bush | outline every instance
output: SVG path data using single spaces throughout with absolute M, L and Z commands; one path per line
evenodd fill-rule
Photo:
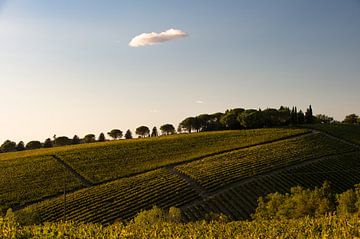
M 341 194 L 337 195 L 337 204 L 338 202 L 337 210 L 338 214 L 342 215 L 346 215 L 350 213 L 356 213 L 356 212 L 360 213 L 360 184 L 359 184 L 355 186 L 355 189 L 350 189 L 345 192 Z
M 151 225 L 163 222 L 176 223 L 182 222 L 182 218 L 180 209 L 173 207 L 169 208 L 167 212 L 160 208 L 156 206 L 154 206 L 151 210 L 143 211 L 137 214 L 137 216 L 133 219 L 133 223 L 137 225 Z

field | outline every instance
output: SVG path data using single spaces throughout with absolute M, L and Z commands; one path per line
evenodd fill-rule
M 251 239 L 256 238 L 360 238 L 360 221 L 357 215 L 342 217 L 331 215 L 322 217 L 316 218 L 305 218 L 289 220 L 255 221 L 248 222 L 244 221 L 231 222 L 217 221 L 208 222 L 202 221 L 184 224 L 180 223 L 176 223 L 160 222 L 148 224 L 142 224 L 132 223 L 125 225 L 117 223 L 112 225 L 106 226 L 99 224 L 85 224 L 69 222 L 63 223 L 54 223 L 37 226 L 21 227 L 11 222 L 0 218 L 0 238 L 77 238 L 81 239 L 94 238 L 107 238 L 111 239 L 120 238 L 207 238 L 247 238 Z
M 67 191 L 72 191 L 89 186 L 93 183 L 97 183 L 112 179 L 124 177 L 158 168 L 170 164 L 186 161 L 209 154 L 239 148 L 296 135 L 306 133 L 308 130 L 268 129 L 262 130 L 238 131 L 230 131 L 161 137 L 154 139 L 143 139 L 125 140 L 52 148 L 0 154 L 0 208 L 2 212 L 10 207 L 17 209 L 29 203 L 39 201 L 46 198 L 62 194 L 65 180 Z M 77 170 L 78 175 L 74 175 L 64 168 L 64 166 L 55 160 L 54 156 L 63 159 Z M 83 175 L 85 180 L 79 180 Z
M 19 153 L 0 155 L 0 160 L 2 175 L 14 175 L 10 177 L 5 176 L 1 186 L 6 193 L 1 195 L 2 209 L 13 205 L 17 217 L 27 224 L 43 222 L 58 222 L 64 219 L 90 223 L 110 224 L 119 220 L 128 221 L 141 211 L 156 205 L 162 208 L 179 207 L 187 221 L 200 220 L 212 213 L 224 213 L 232 220 L 249 219 L 256 206 L 258 197 L 270 192 L 287 192 L 292 186 L 301 185 L 309 187 L 320 186 L 324 180 L 330 180 L 336 191 L 341 192 L 360 182 L 360 165 L 359 148 L 346 140 L 306 129 L 275 128 L 267 129 L 216 132 L 141 139 L 115 141 L 24 152 L 23 156 Z M 66 209 L 63 194 L 65 172 L 67 175 Z M 12 185 L 11 189 L 5 185 Z

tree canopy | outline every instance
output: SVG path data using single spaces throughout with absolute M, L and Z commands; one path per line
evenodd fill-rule
M 168 135 L 177 133 L 176 132 L 175 127 L 171 124 L 165 124 L 161 126 L 160 129 L 163 135 Z
M 149 136 L 150 132 L 149 128 L 146 126 L 141 126 L 137 128 L 135 132 L 136 134 L 142 137 L 144 137 Z

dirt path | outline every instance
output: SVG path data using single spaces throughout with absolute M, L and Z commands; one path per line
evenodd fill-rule
M 89 187 L 93 186 L 93 183 L 89 181 L 81 175 L 69 165 L 65 162 L 59 157 L 55 155 L 50 155 L 60 164 L 82 183 L 84 186 Z

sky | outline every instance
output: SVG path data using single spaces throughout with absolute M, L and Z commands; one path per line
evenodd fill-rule
M 72 137 L 75 133 L 81 137 L 89 133 L 97 134 L 116 128 L 135 131 L 136 126 L 146 125 L 150 128 L 167 123 L 177 125 L 184 118 L 204 113 L 222 112 L 232 108 L 278 108 L 282 105 L 299 108 L 305 110 L 311 104 L 315 114 L 322 113 L 341 121 L 349 113 L 360 114 L 360 0 L 271 0 L 206 0 L 201 1 L 181 0 L 121 0 L 65 0 L 59 1 L 37 0 L 0 0 L 0 143 L 8 139 L 15 141 L 43 140 L 54 135 Z

